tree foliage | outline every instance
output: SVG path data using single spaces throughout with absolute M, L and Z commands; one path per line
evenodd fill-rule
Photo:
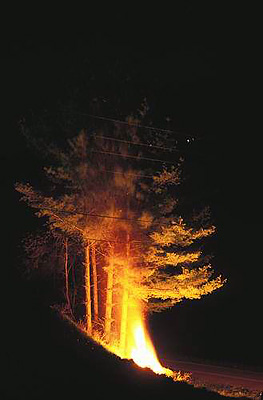
M 133 125 L 139 121 L 130 117 L 126 121 L 131 124 L 125 127 L 115 124 L 112 132 L 105 131 L 105 127 L 94 131 L 83 130 L 74 138 L 67 141 L 66 149 L 61 150 L 52 145 L 49 150 L 55 161 L 53 165 L 45 167 L 44 171 L 50 183 L 50 190 L 45 194 L 28 184 L 16 183 L 16 190 L 22 194 L 21 199 L 36 210 L 36 215 L 44 219 L 48 231 L 71 238 L 77 238 L 79 245 L 83 247 L 92 242 L 104 257 L 104 271 L 107 271 L 107 265 L 113 264 L 115 292 L 121 287 L 123 276 L 122 271 L 127 269 L 127 285 L 131 296 L 143 302 L 147 311 L 160 311 L 171 306 L 184 299 L 197 299 L 221 287 L 225 281 L 219 276 L 213 278 L 213 270 L 210 264 L 205 263 L 205 257 L 201 249 L 203 241 L 215 232 L 215 227 L 209 223 L 208 213 L 207 209 L 202 210 L 198 215 L 194 215 L 191 222 L 186 222 L 177 210 L 179 200 L 177 188 L 181 185 L 182 159 L 177 160 L 171 167 L 164 164 L 157 169 L 147 164 L 140 144 L 148 144 L 153 146 L 151 150 L 147 149 L 153 159 L 160 151 L 154 145 L 163 146 L 166 138 L 156 134 L 142 133 Z M 129 237 L 130 255 L 128 261 L 124 249 L 124 245 Z M 42 243 L 36 245 L 41 256 Z M 112 254 L 114 248 L 114 259 L 112 264 L 109 259 Z M 109 136 L 115 139 L 110 141 Z

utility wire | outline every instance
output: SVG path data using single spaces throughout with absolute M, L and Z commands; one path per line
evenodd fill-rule
M 155 131 L 163 132 L 172 134 L 181 135 L 185 137 L 188 142 L 190 142 L 191 138 L 193 140 L 197 138 L 192 134 L 184 133 L 184 132 L 166 129 L 134 123 L 120 120 L 102 116 L 94 115 L 82 112 L 79 112 L 68 109 L 63 109 L 63 111 L 74 114 L 79 115 L 87 116 L 91 118 L 102 120 L 115 123 L 123 124 L 128 126 L 132 126 L 140 128 L 143 128 Z M 152 145 L 148 145 L 144 143 L 138 144 L 140 143 L 126 141 L 127 143 L 144 146 L 148 146 L 154 148 L 159 148 L 165 150 L 169 149 L 166 147 Z M 185 153 L 187 151 L 185 150 L 178 150 L 174 148 L 168 150 L 171 151 L 176 151 L 181 153 Z M 196 154 L 202 157 L 205 155 L 203 154 L 199 154 L 195 152 L 192 154 Z M 119 139 L 111 138 L 112 140 L 121 141 L 121 139 Z M 111 139 L 108 136 L 107 139 Z
M 63 213 L 75 215 L 76 214 L 93 217 L 103 218 L 107 218 L 120 220 L 137 221 L 147 222 L 151 222 L 150 220 L 140 219 L 141 218 L 136 219 L 134 218 L 120 217 L 114 216 L 104 215 L 89 213 L 85 213 L 77 210 L 77 211 L 59 210 L 55 210 L 51 208 L 47 207 L 43 207 L 43 209 L 48 210 L 53 212 L 54 211 L 61 213 L 61 212 Z M 55 213 L 54 215 L 56 216 Z
M 126 155 L 128 154 L 123 155 L 119 153 L 118 153 L 103 151 L 92 150 L 92 152 L 96 153 L 107 154 L 111 155 L 116 156 L 127 158 L 132 158 L 138 160 L 145 160 L 150 161 L 166 163 L 175 165 L 173 164 L 175 163 L 170 161 L 158 159 L 155 158 L 141 157 L 130 155 Z
M 115 138 L 101 135 L 95 134 L 92 135 L 92 136 L 101 138 L 113 141 L 115 141 L 128 144 L 132 144 L 134 145 L 147 147 L 154 148 L 171 152 L 178 152 L 179 150 L 172 147 L 172 148 L 160 146 L 150 144 L 142 143 L 135 142 L 126 140 L 120 139 Z
M 149 130 L 158 131 L 171 134 L 178 134 L 189 137 L 189 136 L 193 137 L 193 135 L 185 134 L 187 133 L 172 130 L 150 126 L 124 121 L 107 117 L 90 114 L 82 112 L 75 111 L 69 110 L 64 109 L 64 111 L 70 112 L 73 114 L 87 116 L 91 118 L 106 121 L 135 127 L 148 129 Z
M 127 176 L 131 176 L 147 178 L 152 179 L 153 177 L 154 176 L 141 174 L 130 173 L 126 173 L 124 170 L 123 172 L 108 170 L 103 170 L 103 172 L 105 172 L 113 174 L 118 174 Z
M 64 111 L 69 112 L 73 114 L 87 116 L 91 118 L 102 120 L 115 123 L 123 124 L 128 126 L 132 126 L 136 127 L 141 128 L 168 133 L 172 133 L 178 135 L 183 135 L 189 143 L 191 139 L 194 140 L 197 138 L 192 134 L 188 134 L 183 132 L 166 129 L 134 123 L 120 120 L 102 116 L 94 115 L 86 113 L 69 110 L 64 109 Z M 149 144 L 143 143 L 138 143 L 131 141 L 124 140 L 105 136 L 101 135 L 93 134 L 95 136 L 107 139 L 136 145 L 141 146 L 152 148 L 161 149 L 166 151 L 173 152 L 185 153 L 185 150 L 179 150 L 173 147 L 171 148 Z M 173 164 L 171 162 L 167 161 L 166 162 Z M 159 160 L 163 163 L 165 161 Z M 193 153 L 196 154 L 198 153 Z
M 85 236 L 85 238 L 86 240 L 101 241 L 117 243 L 122 243 L 124 244 L 128 242 L 117 241 L 115 240 L 102 239 L 94 238 L 90 238 Z M 72 225 L 72 226 L 83 234 L 85 234 L 84 230 L 81 229 L 74 225 L 70 224 L 68 225 Z M 151 241 L 143 241 L 133 240 L 129 242 L 136 243 L 147 243 Z M 59 219 L 63 222 L 65 222 L 61 217 L 54 213 L 52 209 L 48 209 L 51 210 L 54 216 Z M 109 216 L 108 216 L 105 218 L 114 218 Z M 72 213 L 73 215 L 73 212 L 69 212 L 65 211 L 68 213 Z M 79 212 L 78 214 L 80 214 Z M 84 215 L 86 215 L 85 213 Z
M 184 136 L 189 143 L 191 138 L 193 140 L 197 138 L 191 134 L 189 134 L 182 132 L 166 129 L 155 127 L 145 125 L 137 124 L 130 122 L 120 120 L 102 116 L 94 115 L 86 113 L 69 110 L 64 110 L 77 115 L 82 115 L 101 120 L 109 122 L 117 123 L 129 126 L 140 128 L 144 128 L 150 130 L 173 134 L 178 134 Z M 143 143 L 139 143 L 122 139 L 119 139 L 102 135 L 97 135 L 95 132 L 92 136 L 104 138 L 109 140 L 121 142 L 145 147 L 154 148 L 171 152 L 177 152 L 181 153 L 184 152 L 173 147 L 171 148 L 165 146 L 161 146 Z M 172 162 L 160 160 L 155 160 L 158 161 L 173 164 Z M 154 161 L 153 159 L 149 159 L 140 157 L 147 160 Z
M 100 241 L 105 242 L 119 243 L 123 244 L 127 244 L 127 241 L 123 242 L 125 241 L 120 241 L 109 239 L 103 239 L 93 238 L 85 237 L 86 240 Z M 146 241 L 145 239 L 145 241 L 135 240 L 131 240 L 130 243 L 146 243 L 151 242 L 150 240 Z

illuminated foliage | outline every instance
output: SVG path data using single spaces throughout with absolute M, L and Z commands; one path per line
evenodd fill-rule
M 83 130 L 74 138 L 68 141 L 67 150 L 60 151 L 51 145 L 51 152 L 56 160 L 54 166 L 45 167 L 46 176 L 52 184 L 50 192 L 45 195 L 28 184 L 17 183 L 16 188 L 22 195 L 21 199 L 35 209 L 37 217 L 43 217 L 50 232 L 59 232 L 67 239 L 77 238 L 77 242 L 82 249 L 85 266 L 86 313 L 87 333 L 95 335 L 99 325 L 101 334 L 110 345 L 116 340 L 119 344 L 119 353 L 123 356 L 128 354 L 129 342 L 127 338 L 131 329 L 131 324 L 136 322 L 137 332 L 142 328 L 137 325 L 148 311 L 161 311 L 185 299 L 197 299 L 214 291 L 224 285 L 224 280 L 219 276 L 214 278 L 212 267 L 206 263 L 200 247 L 205 239 L 215 232 L 215 227 L 209 224 L 208 211 L 205 209 L 192 217 L 192 223 L 186 221 L 177 213 L 178 197 L 177 189 L 181 181 L 181 160 L 170 167 L 165 166 L 158 171 L 145 166 L 140 147 L 130 146 L 130 142 L 138 143 L 145 141 L 134 124 L 134 120 L 130 116 L 129 121 L 132 126 L 124 127 L 116 126 L 114 133 L 115 141 L 109 140 L 101 134 L 89 134 Z M 157 144 L 162 144 L 158 137 Z M 153 149 L 152 157 L 156 156 Z

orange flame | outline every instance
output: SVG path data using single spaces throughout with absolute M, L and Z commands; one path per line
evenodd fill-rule
M 138 324 L 134 329 L 135 346 L 131 349 L 131 357 L 136 364 L 142 368 L 149 368 L 153 370 L 157 374 L 164 374 L 169 376 L 173 376 L 173 372 L 168 369 L 163 367 L 160 363 L 158 359 L 154 348 L 150 339 L 147 337 L 146 332 L 142 324 Z
M 143 317 L 143 312 L 139 304 L 134 301 L 131 307 L 130 306 L 129 325 L 127 335 L 126 358 L 132 359 L 136 364 L 142 368 L 149 368 L 157 374 L 164 374 L 168 376 L 173 376 L 173 371 L 163 367 L 160 363 L 157 356 L 152 342 L 147 332 L 147 329 Z

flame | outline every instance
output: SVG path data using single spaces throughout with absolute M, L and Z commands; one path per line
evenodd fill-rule
M 140 323 L 135 327 L 134 332 L 135 345 L 131 351 L 131 357 L 136 364 L 142 368 L 149 368 L 153 370 L 157 374 L 167 374 L 169 370 L 163 367 L 160 363 L 158 359 L 153 346 L 149 338 L 147 338 L 146 333 L 144 328 Z M 168 374 L 171 375 L 173 374 Z
M 130 313 L 128 334 L 127 341 L 126 357 L 133 360 L 139 367 L 144 368 L 148 368 L 157 374 L 164 374 L 168 376 L 173 376 L 173 371 L 163 367 L 159 361 L 157 356 L 152 342 L 147 330 L 143 317 L 143 313 L 140 306 L 138 304 L 132 307 L 132 312 Z
M 134 284 L 134 277 L 137 271 L 133 269 L 127 261 L 127 256 L 115 255 L 111 254 L 108 260 L 107 275 L 107 280 L 105 312 L 105 333 L 104 337 L 96 334 L 95 330 L 92 331 L 92 337 L 101 344 L 108 350 L 123 359 L 129 359 L 134 361 L 140 368 L 148 368 L 157 374 L 163 374 L 167 376 L 175 378 L 175 372 L 167 368 L 163 367 L 159 361 L 149 334 L 145 320 L 146 315 L 144 303 L 136 297 L 136 290 L 133 292 L 136 287 L 136 281 Z M 118 276 L 114 271 L 113 266 L 118 266 Z M 129 252 L 130 248 L 125 250 Z

